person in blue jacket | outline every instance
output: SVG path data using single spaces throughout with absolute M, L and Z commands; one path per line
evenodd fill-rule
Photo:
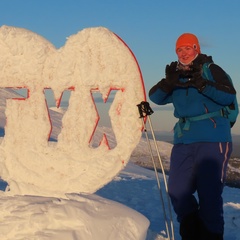
M 159 105 L 164 105 L 172 102 L 174 109 L 174 116 L 179 119 L 174 128 L 174 143 L 171 154 L 171 159 L 168 183 L 168 190 L 174 210 L 177 215 L 177 219 L 180 224 L 180 234 L 183 240 L 223 240 L 224 229 L 223 206 L 222 195 L 228 161 L 232 151 L 232 146 L 231 129 L 229 119 L 223 114 L 223 107 L 231 104 L 234 100 L 236 92 L 224 70 L 213 62 L 212 57 L 201 53 L 200 46 L 198 39 L 194 34 L 188 33 L 184 33 L 176 40 L 176 52 L 178 60 L 166 66 L 164 78 L 149 90 L 149 97 L 151 101 Z M 207 63 L 214 81 L 211 81 L 203 77 L 203 65 Z

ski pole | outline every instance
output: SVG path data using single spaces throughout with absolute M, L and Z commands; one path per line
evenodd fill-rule
M 167 216 L 164 203 L 161 189 L 160 184 L 160 180 L 159 180 L 157 168 L 155 162 L 153 155 L 151 145 L 148 136 L 145 122 L 144 121 L 144 117 L 146 117 L 148 121 L 153 139 L 161 169 L 162 169 L 162 173 L 163 175 L 165 188 L 167 195 L 168 206 L 170 217 L 170 221 L 172 237 L 172 240 L 174 240 L 174 234 L 173 221 L 171 207 L 167 184 L 166 176 L 161 157 L 158 148 L 157 143 L 153 129 L 150 116 L 153 112 L 154 113 L 150 106 L 148 102 L 141 102 L 141 103 L 137 105 L 139 111 L 140 117 L 142 120 L 143 125 L 145 134 L 147 140 L 150 153 L 153 164 L 156 177 L 160 194 L 160 197 L 162 204 L 164 215 L 166 227 L 167 235 L 168 235 L 168 239 L 170 239 L 169 227 L 168 226 Z
M 169 236 L 170 236 L 169 229 L 168 225 L 167 218 L 163 196 L 161 188 L 159 176 L 157 170 L 157 169 L 154 158 L 151 145 L 150 146 L 150 142 L 148 136 L 147 131 L 144 125 L 144 119 L 142 117 L 143 126 L 144 126 L 144 130 L 146 138 L 148 145 L 149 150 L 153 165 L 156 178 L 159 191 L 160 195 L 160 202 L 161 200 L 164 215 L 166 231 L 167 233 L 168 239 L 170 239 Z

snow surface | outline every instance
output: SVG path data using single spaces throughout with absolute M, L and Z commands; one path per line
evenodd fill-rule
M 150 240 L 167 240 L 166 235 L 164 219 L 157 185 L 154 172 L 135 165 L 130 161 L 126 167 L 117 175 L 112 182 L 101 189 L 95 194 L 86 195 L 78 194 L 69 194 L 67 199 L 50 197 L 30 196 L 5 196 L 1 193 L 0 200 L 1 221 L 0 226 L 0 239 L 7 240 L 95 240 L 106 240 L 110 239 L 123 240 L 139 240 L 143 239 Z M 240 196 L 239 189 L 233 188 L 225 187 L 223 196 L 224 202 L 225 230 L 224 240 L 240 240 Z M 178 225 L 175 214 L 174 217 L 175 240 L 180 240 L 178 233 Z M 144 235 L 150 220 L 150 226 L 147 233 L 146 239 Z M 148 220 L 138 213 L 143 214 Z
M 5 134 L 0 146 L 0 176 L 9 183 L 5 191 L 0 192 L 0 240 L 106 240 L 110 239 L 125 240 L 166 240 L 165 224 L 154 172 L 137 166 L 130 161 L 142 160 L 149 155 L 146 140 L 141 137 L 141 122 L 138 116 L 136 105 L 145 98 L 140 79 L 138 68 L 129 51 L 117 37 L 105 28 L 88 29 L 70 37 L 64 47 L 57 50 L 43 38 L 27 30 L 4 26 L 0 27 L 0 45 L 1 51 L 0 68 L 1 88 L 12 87 L 24 87 L 29 89 L 29 97 L 25 100 L 12 100 L 20 97 L 11 90 L 1 89 L 0 105 L 1 134 Z M 240 201 L 238 189 L 226 188 L 224 194 L 224 205 L 226 224 L 225 240 L 240 240 L 239 232 L 240 226 Z M 97 128 L 91 143 L 93 147 L 89 147 L 89 141 L 98 118 L 90 93 L 92 88 L 101 92 L 105 100 L 111 88 L 121 89 L 116 95 L 109 112 L 113 127 L 110 132 L 105 128 Z M 74 86 L 71 96 L 67 112 L 47 110 L 42 88 L 50 87 L 54 90 L 56 102 L 59 103 L 62 91 Z M 171 144 L 161 142 L 159 145 L 162 156 L 169 161 Z M 51 126 L 49 122 L 48 113 L 54 126 L 52 138 L 58 138 L 56 142 L 47 141 Z M 175 239 L 179 240 L 178 225 L 174 215 Z M 106 136 L 102 145 L 98 146 L 104 132 Z M 6 185 L 2 181 L 0 189 L 5 190 Z M 59 115 L 63 115 L 61 127 L 60 126 Z M 114 59 L 110 55 L 114 51 Z M 79 47 L 79 41 L 84 47 Z M 95 45 L 96 38 L 99 44 Z M 77 77 L 79 82 L 74 82 Z

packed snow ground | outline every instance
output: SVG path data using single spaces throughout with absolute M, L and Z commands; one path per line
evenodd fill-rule
M 150 221 L 150 225 L 146 239 L 149 240 L 161 240 L 166 239 L 166 233 L 162 207 L 159 196 L 159 192 L 153 171 L 142 168 L 130 162 L 124 170 L 110 183 L 101 189 L 95 194 L 91 195 L 71 194 L 68 195 L 69 199 L 31 196 L 0 197 L 1 214 L 0 235 L 0 240 L 82 240 L 117 239 L 121 240 L 132 239 L 139 240 L 145 238 L 135 238 L 145 231 L 148 224 L 146 219 L 142 219 L 142 216 L 131 210 L 133 209 L 142 214 Z M 225 187 L 223 197 L 224 201 L 225 231 L 224 240 L 240 240 L 240 189 Z M 175 233 L 175 239 L 180 240 L 175 214 L 173 213 Z M 104 238 L 101 238 L 102 231 L 109 231 L 112 235 L 105 233 Z M 125 216 L 122 221 L 115 220 L 120 216 Z M 87 211 L 91 217 L 83 213 Z M 107 199 L 115 201 L 110 203 Z M 88 224 L 90 220 L 94 224 Z M 132 209 L 124 208 L 126 206 Z

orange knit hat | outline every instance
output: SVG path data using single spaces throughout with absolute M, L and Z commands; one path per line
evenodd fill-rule
M 201 53 L 200 46 L 198 39 L 194 34 L 189 33 L 185 33 L 180 36 L 179 37 L 176 42 L 176 52 L 178 48 L 185 46 L 189 46 L 195 49 L 199 54 Z

